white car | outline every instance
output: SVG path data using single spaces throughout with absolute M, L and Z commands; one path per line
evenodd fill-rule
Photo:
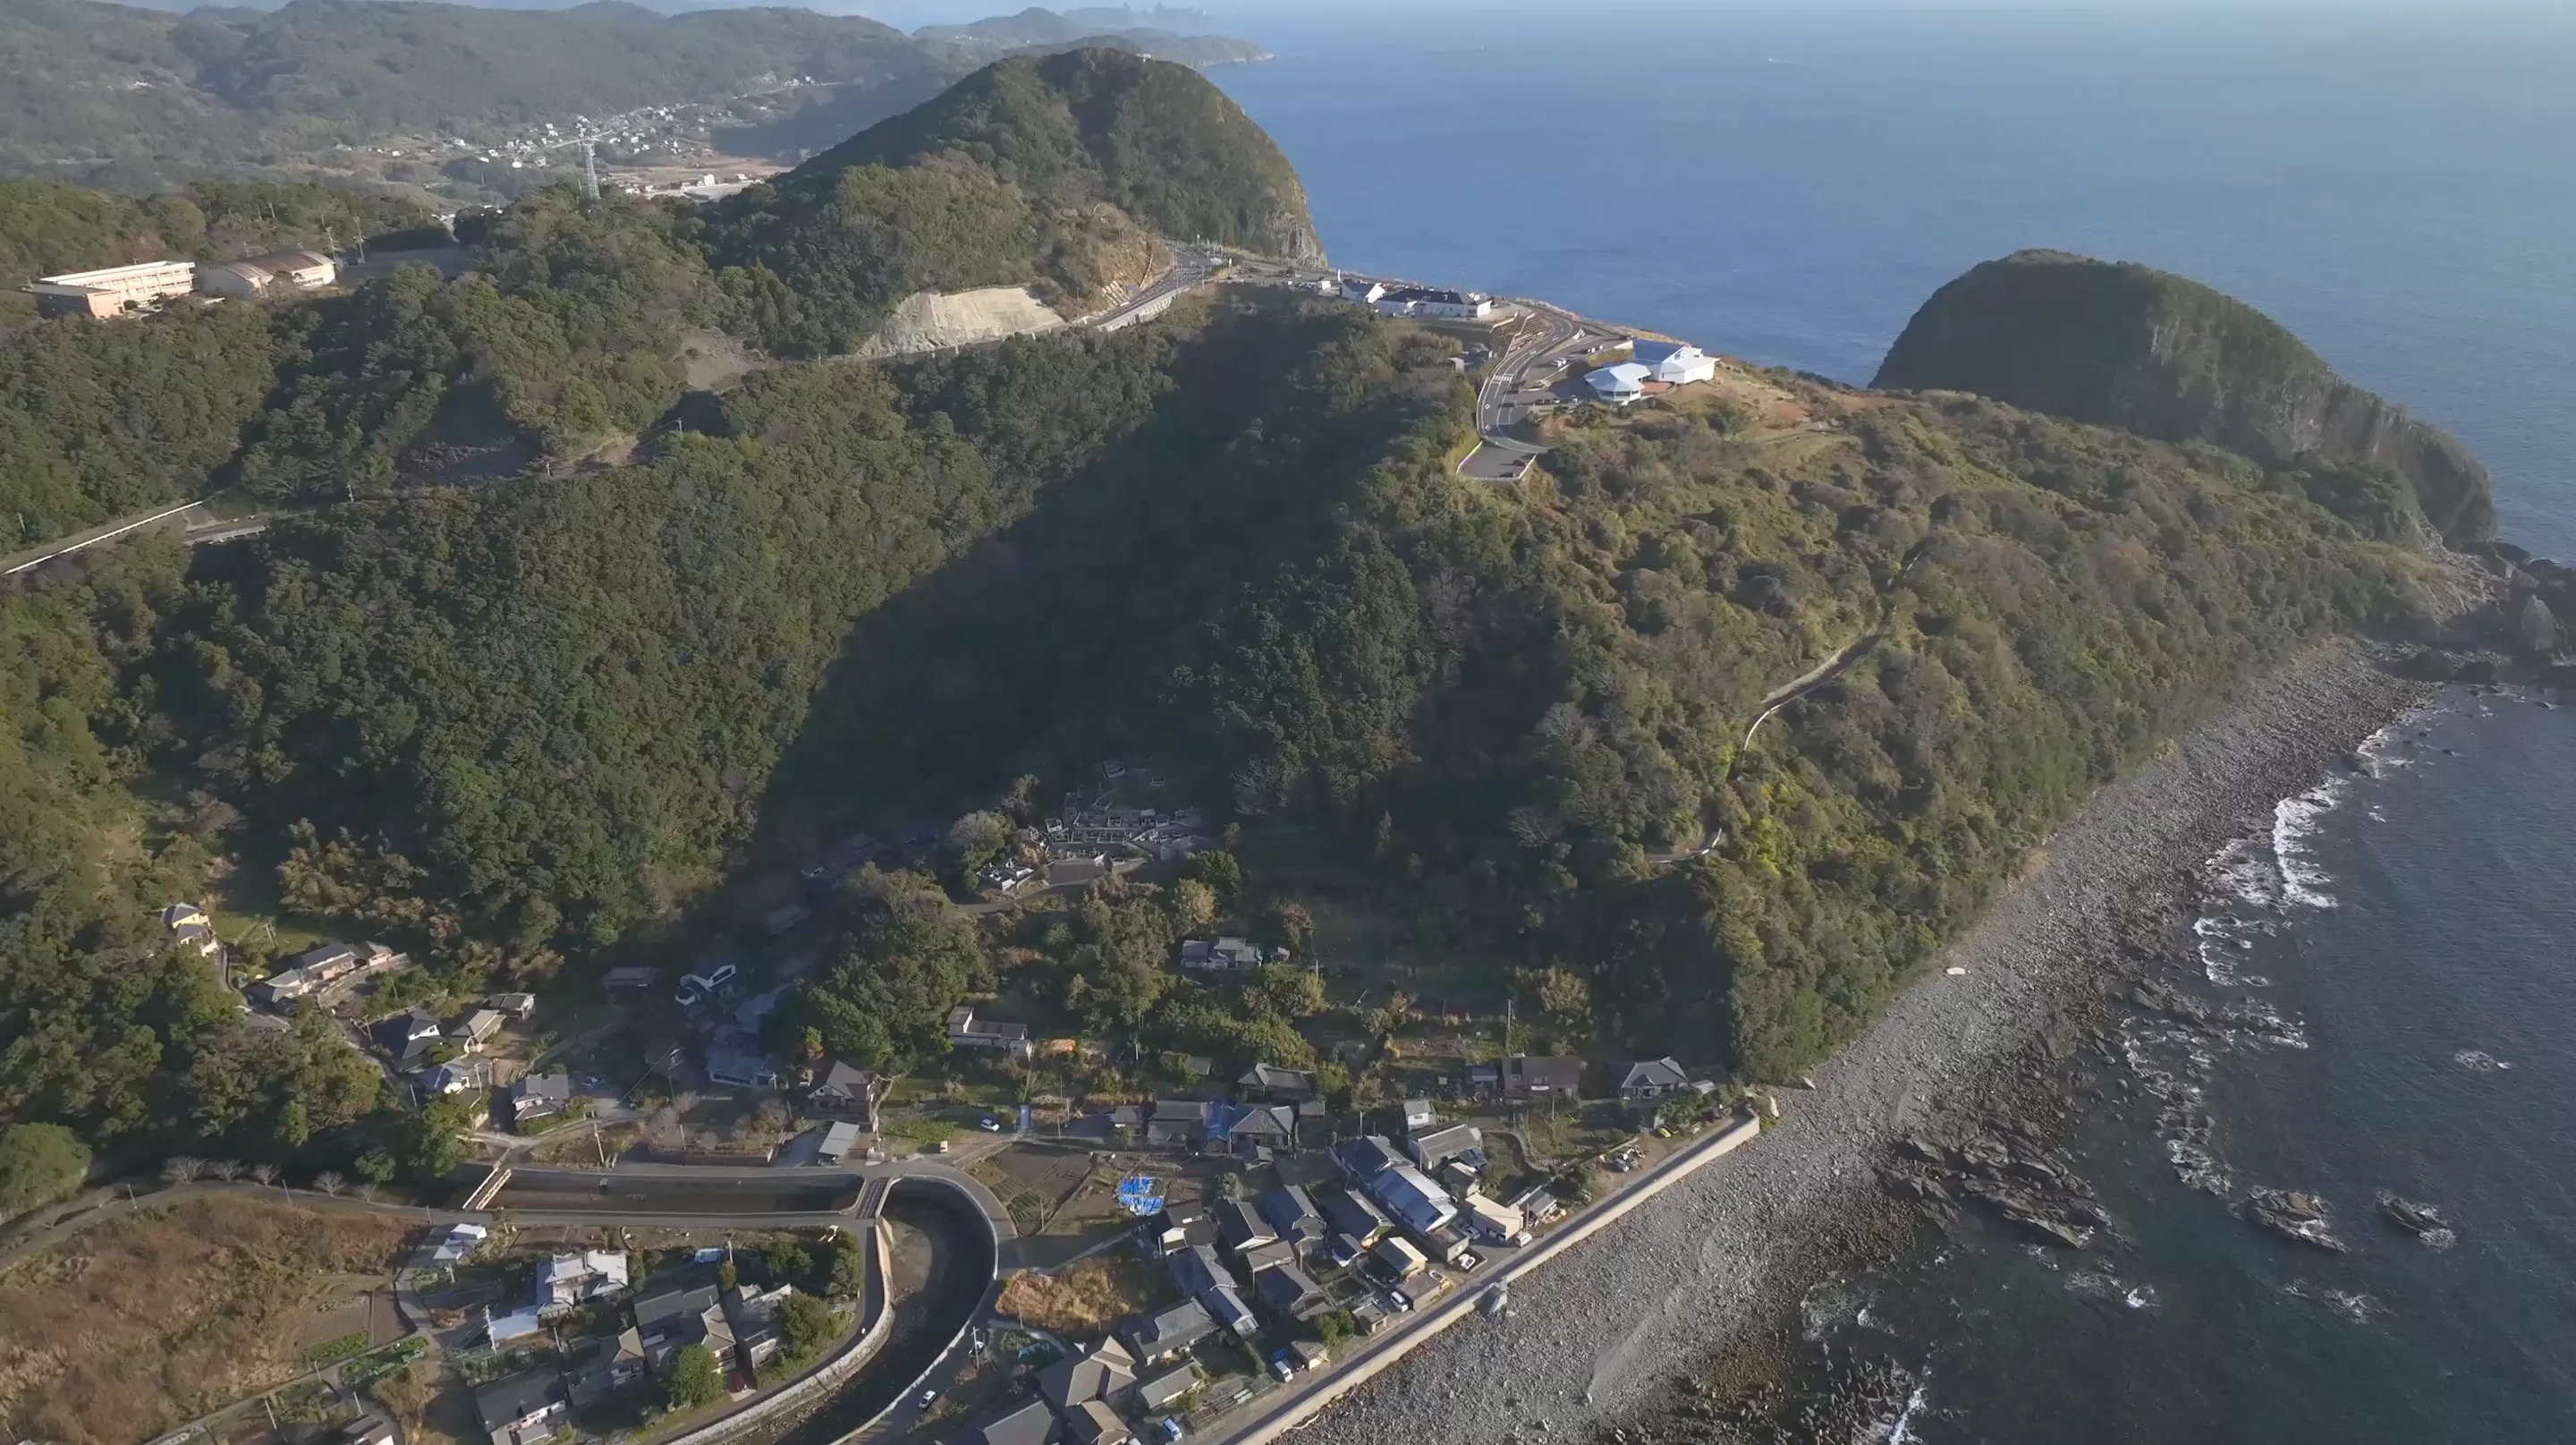
M 703 999 L 715 995 L 736 978 L 739 972 L 738 966 L 730 962 L 719 964 L 702 972 L 693 972 L 684 976 L 675 996 L 676 1001 L 683 1007 L 693 1007 Z
M 987 1115 L 980 1120 L 979 1127 L 983 1132 L 992 1133 L 999 1133 L 1002 1127 L 1001 1123 L 995 1116 Z
M 935 1406 L 938 1400 L 938 1392 L 934 1389 L 923 1389 L 912 1403 L 917 1412 L 926 1413 Z

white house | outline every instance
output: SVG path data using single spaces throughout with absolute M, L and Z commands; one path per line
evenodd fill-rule
M 1653 379 L 1652 368 L 1640 363 L 1626 362 L 1595 370 L 1587 375 L 1586 380 L 1599 399 L 1614 405 L 1626 406 L 1643 396 L 1645 383 Z
M 947 1020 L 947 1035 L 953 1047 L 983 1049 L 1006 1053 L 1015 1058 L 1027 1058 L 1033 1050 L 1027 1024 L 977 1018 L 972 1005 L 961 1005 L 951 1011 Z
M 1363 304 L 1375 304 L 1387 295 L 1387 289 L 1380 283 L 1362 278 L 1344 278 L 1340 283 L 1340 293 L 1343 300 Z
M 1633 344 L 1634 362 L 1648 368 L 1652 380 L 1674 386 L 1713 380 L 1717 361 L 1692 344 L 1643 340 L 1635 340 Z
M 542 1311 L 623 1293 L 629 1286 L 628 1256 L 623 1251 L 589 1251 L 554 1256 L 539 1269 L 535 1307 Z
M 423 1268 L 449 1268 L 470 1258 L 486 1241 L 488 1232 L 485 1226 L 469 1223 L 457 1223 L 429 1250 Z

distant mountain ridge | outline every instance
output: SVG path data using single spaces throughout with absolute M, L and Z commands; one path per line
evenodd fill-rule
M 566 9 L 497 9 L 409 0 L 292 0 L 281 9 L 201 9 L 185 15 L 88 0 L 0 0 L 0 173 L 141 193 L 207 177 L 315 178 L 445 189 L 452 199 L 488 199 L 476 189 L 496 182 L 518 183 L 507 160 L 564 167 L 572 153 L 503 158 L 498 175 L 467 163 L 468 151 L 654 107 L 696 107 L 685 122 L 661 122 L 662 132 L 698 138 L 719 153 L 791 161 L 937 95 L 943 88 L 1003 53 L 1091 41 L 1193 64 L 1214 64 L 1258 57 L 1257 46 L 1221 38 L 1133 27 L 1108 36 L 1094 14 L 1079 22 L 1043 10 L 993 23 L 998 33 L 956 42 L 915 36 L 866 18 L 796 8 L 699 9 L 675 15 L 611 0 Z
M 1886 390 L 1965 390 L 2032 410 L 2124 429 L 2161 440 L 2211 442 L 2275 468 L 2316 461 L 2387 469 L 2405 480 L 2427 524 L 2453 545 L 2490 540 L 2497 526 L 2485 468 L 2450 434 L 2345 381 L 2296 336 L 2254 308 L 2192 280 L 2136 264 L 2113 264 L 2064 252 L 2032 250 L 1981 264 L 1941 288 L 1920 308 L 1888 353 L 1872 385 Z
M 1016 15 L 983 19 L 966 24 L 925 26 L 913 32 L 916 39 L 952 44 L 979 54 L 999 55 L 1026 49 L 1065 46 L 1103 46 L 1128 49 L 1193 66 L 1252 62 L 1268 58 L 1265 51 L 1250 41 L 1220 35 L 1187 33 L 1158 24 L 1168 16 L 1175 24 L 1203 23 L 1208 18 L 1195 12 L 1138 12 L 1131 9 L 1084 9 L 1061 13 L 1032 6 Z

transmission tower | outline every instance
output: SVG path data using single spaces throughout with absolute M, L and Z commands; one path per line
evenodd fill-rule
M 596 140 L 586 139 L 582 142 L 584 159 L 583 194 L 587 200 L 596 201 L 600 196 L 600 187 L 596 163 Z

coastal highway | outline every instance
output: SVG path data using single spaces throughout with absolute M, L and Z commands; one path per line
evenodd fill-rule
M 1496 483 L 1517 480 L 1546 448 L 1520 439 L 1510 431 L 1527 413 L 1533 392 L 1547 393 L 1557 372 L 1567 363 L 1624 335 L 1546 303 L 1513 297 L 1506 302 L 1521 313 L 1514 335 L 1481 384 L 1477 402 L 1478 444 L 1459 465 L 1461 475 Z
M 1146 289 L 1114 309 L 1083 323 L 1087 330 L 1115 331 L 1159 315 L 1175 296 L 1213 280 L 1218 268 L 1209 254 L 1175 243 L 1167 243 L 1173 264 Z
M 1524 315 L 1518 331 L 1479 389 L 1478 430 L 1485 444 L 1501 450 L 1534 455 L 1546 450 L 1506 434 L 1517 419 L 1513 398 L 1527 392 L 1565 362 L 1615 339 L 1617 335 L 1545 303 L 1515 298 L 1509 302 Z

